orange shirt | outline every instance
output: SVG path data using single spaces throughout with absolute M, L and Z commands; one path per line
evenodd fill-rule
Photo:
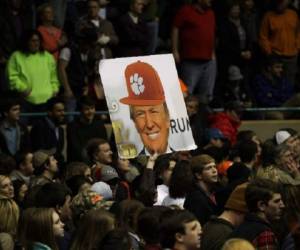
M 43 26 L 39 26 L 38 29 L 39 33 L 40 32 L 43 39 L 42 44 L 43 48 L 49 52 L 49 53 L 53 54 L 56 60 L 58 59 L 59 53 L 58 42 L 62 35 L 62 31 L 59 29 L 55 27 L 51 27 L 49 30 L 49 27 Z
M 300 35 L 299 20 L 296 12 L 290 9 L 286 9 L 281 15 L 273 11 L 270 11 L 266 13 L 262 21 L 260 31 L 259 38 L 259 42 L 262 49 L 267 55 L 274 54 L 285 56 L 296 56 L 300 47 Z

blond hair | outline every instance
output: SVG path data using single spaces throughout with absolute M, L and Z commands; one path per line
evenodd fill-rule
M 2 193 L 2 185 L 3 181 L 7 179 L 11 180 L 10 177 L 4 175 L 0 175 L 0 198 L 10 198 L 4 193 Z
M 255 250 L 255 249 L 252 244 L 248 241 L 243 239 L 236 238 L 232 238 L 232 239 L 227 240 L 224 244 L 221 250 L 242 250 L 240 249 L 247 250 Z
M 7 179 L 8 178 L 9 180 L 9 177 L 5 175 L 0 175 L 0 187 L 2 183 L 5 179 Z
M 17 229 L 19 218 L 19 209 L 17 205 L 13 199 L 12 199 L 1 197 L 0 200 L 0 232 L 4 232 L 8 233 L 12 235 L 16 235 Z

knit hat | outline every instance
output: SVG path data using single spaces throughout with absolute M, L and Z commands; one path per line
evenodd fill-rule
M 105 200 L 111 200 L 113 196 L 112 195 L 112 191 L 110 187 L 107 183 L 103 182 L 99 181 L 101 182 L 97 182 L 92 185 L 91 190 L 102 196 Z
M 243 78 L 243 76 L 240 71 L 239 67 L 235 66 L 236 65 L 231 65 L 228 70 L 228 79 L 231 81 L 242 80 Z
M 248 211 L 247 205 L 245 199 L 245 191 L 248 184 L 249 183 L 243 183 L 245 184 L 238 185 L 233 191 L 229 197 L 225 205 L 226 210 L 227 209 L 234 210 L 240 212 L 247 213 Z
M 54 155 L 56 151 L 55 148 L 53 148 L 49 150 L 39 150 L 33 153 L 33 160 L 32 158 L 34 168 L 38 168 L 42 166 L 49 158 L 49 157 Z
M 81 192 L 74 197 L 71 203 L 71 208 L 75 217 L 75 218 L 79 218 L 90 210 L 92 209 L 105 208 L 107 209 L 107 207 L 109 204 L 104 201 L 103 197 L 95 192 L 90 190 L 86 190 L 86 191 Z
M 291 137 L 291 134 L 284 130 L 282 130 L 275 133 L 275 138 L 277 145 L 281 144 L 287 140 L 287 139 Z

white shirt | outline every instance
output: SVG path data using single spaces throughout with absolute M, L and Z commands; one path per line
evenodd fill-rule
M 172 198 L 168 195 L 169 196 L 166 196 L 162 203 L 163 206 L 169 206 L 167 207 L 174 205 L 175 205 L 181 208 L 182 209 L 184 209 L 183 204 L 184 206 L 185 198 Z
M 164 184 L 160 185 L 158 185 L 157 188 L 157 202 L 153 205 L 158 206 L 162 205 L 163 200 L 169 195 L 169 187 Z

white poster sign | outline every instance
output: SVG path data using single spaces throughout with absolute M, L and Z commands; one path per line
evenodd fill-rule
M 133 158 L 141 154 L 150 155 L 156 153 L 160 154 L 169 153 L 182 150 L 191 150 L 196 148 L 193 137 L 184 101 L 179 82 L 174 60 L 172 55 L 169 54 L 165 55 L 158 55 L 138 57 L 122 58 L 102 60 L 99 66 L 99 70 L 104 89 L 119 155 L 122 158 Z

